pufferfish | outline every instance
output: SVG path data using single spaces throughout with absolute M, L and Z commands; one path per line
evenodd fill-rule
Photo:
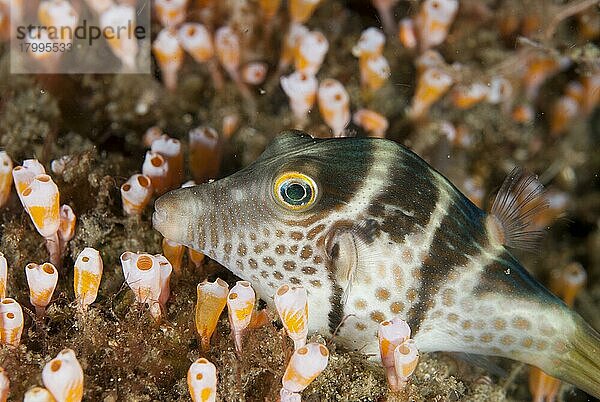
M 309 331 L 335 335 L 337 343 L 374 355 L 378 354 L 377 328 L 380 322 L 398 316 L 409 323 L 418 349 L 423 352 L 442 351 L 501 356 L 531 364 L 600 398 L 600 335 L 572 310 L 529 275 L 505 246 L 526 242 L 526 226 L 522 221 L 535 207 L 535 183 L 510 176 L 497 197 L 500 201 L 489 215 L 477 207 L 440 174 L 418 156 L 397 143 L 383 139 L 361 138 L 315 139 L 297 130 L 280 134 L 254 163 L 230 176 L 207 184 L 175 190 L 157 199 L 152 223 L 165 237 L 202 252 L 252 284 L 260 297 L 271 305 L 276 290 L 283 284 L 303 285 L 309 296 Z

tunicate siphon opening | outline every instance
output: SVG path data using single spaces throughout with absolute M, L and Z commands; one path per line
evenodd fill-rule
M 201 133 L 207 138 L 216 140 L 218 137 L 217 131 L 209 127 L 204 127 L 206 128 L 202 128 Z
M 208 362 L 209 361 L 205 358 L 201 358 L 197 359 L 196 363 L 201 364 L 207 364 Z
M 228 287 L 227 283 L 223 280 L 221 278 L 217 278 L 216 281 L 216 283 L 220 286 L 225 288 Z
M 406 355 L 410 354 L 410 348 L 409 348 L 405 345 L 403 344 L 399 346 L 398 349 L 401 354 Z
M 8 312 L 6 316 L 9 320 L 10 318 L 11 320 L 15 318 L 15 317 L 14 313 L 10 312 L 9 313 Z
M 138 180 L 139 185 L 143 187 L 148 187 L 150 184 L 150 182 L 147 177 L 143 176 L 138 176 L 137 180 Z
M 306 355 L 308 353 L 308 349 L 309 348 L 304 347 L 300 348 L 297 352 L 299 355 Z
M 59 360 L 54 360 L 51 364 L 50 369 L 55 372 L 60 370 L 61 366 L 62 366 L 62 362 Z
M 152 258 L 150 256 L 144 255 L 138 258 L 136 265 L 138 269 L 143 270 L 147 270 L 151 268 L 153 264 Z
M 151 158 L 151 164 L 156 167 L 160 167 L 163 163 L 163 161 L 162 157 L 159 156 L 155 156 Z
M 23 196 L 29 196 L 32 192 L 32 191 L 30 187 L 27 187 L 23 192 Z
M 82 258 L 83 263 L 84 262 L 85 263 L 89 262 L 89 257 L 85 256 Z
M 203 377 L 202 373 L 198 373 L 196 376 L 196 379 L 200 381 L 200 379 L 201 381 Z
M 46 175 L 39 175 L 35 177 L 35 179 L 41 182 L 47 183 L 48 182 L 51 180 L 50 176 Z
M 122 185 L 121 189 L 126 192 L 127 192 L 131 189 L 131 185 L 128 183 L 126 183 Z
M 46 263 L 42 265 L 42 268 L 44 272 L 50 275 L 54 274 L 54 267 L 50 264 Z
M 13 299 L 5 299 L 0 303 L 5 304 L 11 304 L 15 302 Z
M 320 354 L 321 352 L 322 356 L 326 356 L 325 357 L 329 355 L 329 351 L 328 350 L 325 346 L 321 345 L 319 346 Z
M 232 293 L 229 295 L 229 299 L 231 300 L 235 300 L 238 296 L 237 293 Z
M 192 26 L 188 28 L 186 33 L 187 33 L 188 37 L 189 35 L 190 37 L 195 35 L 196 33 L 196 28 Z
M 120 256 L 121 261 L 125 262 L 130 260 L 133 253 L 131 252 L 125 252 Z

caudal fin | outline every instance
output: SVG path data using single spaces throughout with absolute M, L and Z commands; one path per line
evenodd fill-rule
M 571 339 L 569 339 L 569 348 L 562 357 L 558 358 L 559 362 L 558 367 L 554 367 L 556 377 L 572 384 L 596 398 L 600 398 L 600 334 L 592 328 L 582 318 L 576 317 L 577 327 Z

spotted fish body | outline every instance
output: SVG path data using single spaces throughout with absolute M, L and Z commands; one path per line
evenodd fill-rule
M 450 351 L 502 356 L 532 364 L 595 395 L 600 395 L 600 365 L 596 357 L 600 352 L 600 336 L 575 313 L 531 277 L 499 241 L 487 223 L 487 214 L 475 206 L 441 175 L 410 151 L 391 141 L 376 139 L 314 139 L 297 131 L 281 134 L 254 164 L 228 177 L 208 184 L 174 191 L 158 199 L 155 205 L 154 226 L 166 237 L 205 253 L 243 279 L 251 281 L 258 295 L 270 304 L 278 287 L 287 283 L 303 285 L 309 294 L 309 330 L 332 334 L 336 331 L 336 340 L 346 346 L 378 355 L 377 330 L 379 322 L 398 316 L 409 323 L 419 351 Z M 275 182 L 289 172 L 305 175 L 315 182 L 314 202 L 308 208 L 297 210 L 278 203 Z

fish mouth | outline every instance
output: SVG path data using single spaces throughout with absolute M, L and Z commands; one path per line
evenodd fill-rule
M 162 234 L 164 234 L 163 232 L 165 225 L 167 221 L 167 215 L 166 211 L 159 209 L 155 206 L 155 211 L 153 212 L 152 219 L 152 224 L 154 228 Z
M 166 238 L 170 240 L 180 242 L 183 234 L 181 231 L 181 223 L 182 219 L 178 219 L 179 212 L 178 209 L 180 203 L 178 193 L 170 192 L 160 197 L 155 201 L 154 210 L 152 217 L 152 224 L 155 230 L 161 233 Z
M 154 211 L 152 217 L 152 222 L 154 229 L 161 233 L 166 239 L 188 246 L 192 243 L 194 237 L 200 231 L 204 230 L 203 226 L 210 212 L 206 201 L 212 194 L 211 186 L 205 187 L 196 186 L 173 190 L 163 195 L 156 200 L 154 204 Z

